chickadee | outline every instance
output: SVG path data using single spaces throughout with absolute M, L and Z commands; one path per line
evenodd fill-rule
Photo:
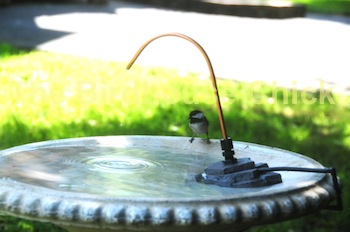
M 205 134 L 207 135 L 207 143 L 211 143 L 210 142 L 208 134 L 208 129 L 209 123 L 203 112 L 198 110 L 193 110 L 195 111 L 191 111 L 189 115 L 189 121 L 190 119 L 189 125 L 192 130 L 194 133 L 192 137 L 189 141 L 192 143 L 196 135 Z

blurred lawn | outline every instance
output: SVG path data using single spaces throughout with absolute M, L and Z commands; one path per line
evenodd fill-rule
M 304 4 L 306 5 L 309 12 L 314 12 L 328 14 L 337 14 L 350 15 L 350 0 L 288 0 L 295 3 L 299 3 Z
M 221 134 L 211 84 L 207 77 L 191 73 L 180 75 L 176 70 L 135 66 L 129 71 L 125 70 L 126 64 L 88 59 L 35 51 L 21 51 L 4 44 L 0 46 L 0 149 L 37 141 L 85 136 L 131 134 L 192 136 L 187 124 L 187 116 L 190 110 L 197 108 L 205 111 L 211 123 L 210 134 L 212 138 L 220 138 Z M 297 152 L 312 157 L 326 166 L 335 166 L 344 184 L 343 196 L 345 209 L 341 212 L 324 211 L 299 219 L 273 225 L 253 228 L 251 231 L 346 231 L 350 228 L 349 183 L 350 166 L 348 162 L 350 155 L 350 97 L 333 94 L 322 97 L 323 91 L 316 91 L 306 94 L 295 90 L 279 89 L 263 84 L 240 83 L 226 80 L 219 80 L 218 84 L 229 135 L 235 140 L 246 141 L 278 147 Z M 2 216 L 0 220 L 0 231 L 49 231 L 47 224 L 35 223 Z M 305 97 L 316 100 L 311 104 L 306 104 Z M 49 226 L 50 231 L 60 231 L 55 226 Z

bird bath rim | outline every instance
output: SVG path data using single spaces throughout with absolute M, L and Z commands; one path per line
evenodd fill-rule
M 104 136 L 88 137 L 61 139 L 32 143 L 18 146 L 0 151 L 0 159 L 6 155 L 10 155 L 19 151 L 28 151 L 43 148 L 51 148 L 64 147 L 74 145 L 74 147 L 87 146 L 92 147 L 96 146 L 109 147 L 138 147 L 136 148 L 149 147 L 156 148 L 161 147 L 167 149 L 178 149 L 179 144 L 183 145 L 180 150 L 192 151 L 197 154 L 201 154 L 217 158 L 220 157 L 221 153 L 219 149 L 220 141 L 213 139 L 211 140 L 211 144 L 207 144 L 204 140 L 192 143 L 188 142 L 190 137 L 164 136 L 150 136 L 136 135 L 122 136 Z M 292 155 L 312 166 L 312 168 L 321 168 L 325 167 L 318 162 L 310 158 L 300 154 L 282 149 L 248 142 L 234 141 L 237 152 L 237 157 L 242 158 L 252 157 L 255 159 L 254 155 L 251 155 L 252 149 L 259 149 L 273 151 L 274 153 L 278 153 Z M 176 202 L 181 201 L 192 201 L 197 198 L 196 195 L 194 198 L 190 197 L 175 199 L 164 198 L 164 199 L 157 197 L 157 201 L 172 201 Z M 276 186 L 252 188 L 239 188 L 253 192 L 257 192 L 254 190 L 268 190 L 263 193 L 270 194 L 269 190 Z M 235 197 L 228 199 L 226 196 L 222 198 L 215 196 L 216 197 L 202 199 L 202 201 L 218 201 L 235 199 Z M 318 173 L 312 173 L 313 177 L 318 177 L 312 184 L 316 184 L 324 179 L 326 175 Z M 153 202 L 153 198 L 143 198 L 141 199 L 132 199 L 132 201 L 142 202 L 147 201 Z M 302 189 L 311 187 L 309 182 L 307 186 L 300 185 L 298 188 Z M 130 200 L 130 198 L 119 197 L 116 199 L 125 200 Z M 252 194 L 247 193 L 243 198 L 250 198 Z M 4 179 L 0 179 L 0 181 L 11 181 L 9 177 Z M 86 193 L 85 195 L 92 195 L 98 198 L 100 197 L 93 194 Z M 284 188 L 277 192 L 283 192 L 287 189 Z M 270 162 L 266 161 L 270 166 L 274 166 Z M 19 184 L 28 185 L 25 183 L 17 182 Z M 45 187 L 35 186 L 35 188 L 43 188 Z M 283 183 L 276 185 L 279 186 L 285 185 Z M 277 194 L 274 190 L 272 194 Z M 149 141 L 152 140 L 151 143 L 144 141 Z M 181 142 L 174 143 L 177 140 Z M 233 192 L 238 191 L 236 188 Z M 68 191 L 69 194 L 74 193 Z M 238 199 L 242 199 L 241 195 Z M 217 187 L 221 188 L 227 189 L 223 187 Z M 65 192 L 63 189 L 61 192 Z
M 216 188 L 231 194 L 222 196 L 200 197 L 200 193 L 194 197 L 172 198 L 147 198 L 139 197 L 133 198 L 106 196 L 100 196 L 96 194 L 53 190 L 43 187 L 33 186 L 6 178 L 0 178 L 0 211 L 16 216 L 41 221 L 48 221 L 66 226 L 72 224 L 84 227 L 98 227 L 114 229 L 124 226 L 131 228 L 141 225 L 164 226 L 218 225 L 233 225 L 246 227 L 256 224 L 269 223 L 307 214 L 328 205 L 335 197 L 335 192 L 330 175 L 317 173 L 299 174 L 307 177 L 307 182 L 288 186 L 290 177 L 283 173 L 284 183 L 266 187 L 242 189 L 226 188 L 198 183 L 206 188 Z M 0 167 L 2 158 L 23 150 L 28 151 L 48 147 L 83 146 L 110 147 L 149 147 L 169 149 L 181 149 L 198 154 L 219 158 L 221 154 L 220 149 L 220 141 L 212 139 L 209 146 L 205 141 L 197 140 L 191 144 L 188 137 L 154 136 L 104 136 L 102 137 L 89 137 L 48 141 L 24 145 L 0 151 Z M 234 141 L 236 157 L 249 157 L 259 162 L 263 159 L 270 166 L 274 166 L 273 156 L 281 156 L 285 161 L 289 158 L 295 167 L 295 162 L 300 161 L 299 165 L 304 166 L 321 168 L 323 166 L 314 160 L 299 154 L 276 148 L 244 142 Z M 271 162 L 267 161 L 266 157 L 271 158 Z

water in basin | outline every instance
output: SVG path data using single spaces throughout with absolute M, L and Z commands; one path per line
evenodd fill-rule
M 207 186 L 195 182 L 194 175 L 199 173 L 209 164 L 217 161 L 201 154 L 195 154 L 189 151 L 159 148 L 127 148 L 84 146 L 65 146 L 63 147 L 50 147 L 27 151 L 21 151 L 2 157 L 0 174 L 1 178 L 8 178 L 20 182 L 62 191 L 83 192 L 107 196 L 133 198 L 138 197 L 151 197 L 159 198 L 164 197 L 168 198 L 175 197 L 190 197 L 198 194 L 210 196 L 216 192 L 213 188 L 210 192 Z
M 268 187 L 260 188 L 227 188 L 204 184 L 196 182 L 195 175 L 203 172 L 204 168 L 213 163 L 219 161 L 221 156 L 218 141 L 209 144 L 197 142 L 192 144 L 185 139 L 180 143 L 174 139 L 164 139 L 158 144 L 148 144 L 147 137 L 138 139 L 134 138 L 125 140 L 127 144 L 123 144 L 123 137 L 112 138 L 69 139 L 17 147 L 0 153 L 0 177 L 3 182 L 7 180 L 26 185 L 49 189 L 58 192 L 81 193 L 92 194 L 96 196 L 131 199 L 220 199 L 230 196 L 235 198 L 273 191 L 284 191 L 291 184 L 296 183 L 301 186 L 300 180 L 304 179 L 303 183 L 308 183 L 308 179 L 316 174 L 302 173 L 294 173 L 290 175 L 282 172 L 283 183 Z M 299 165 L 310 165 L 309 161 L 277 150 L 273 151 L 237 143 L 236 157 L 248 157 L 254 152 L 256 161 L 266 161 L 273 166 L 280 162 L 280 158 L 291 165 L 298 160 Z

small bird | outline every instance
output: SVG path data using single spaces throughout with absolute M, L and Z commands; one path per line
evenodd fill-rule
M 194 133 L 192 137 L 189 141 L 192 143 L 196 135 L 205 134 L 207 135 L 207 143 L 211 143 L 210 142 L 208 134 L 208 130 L 209 122 L 202 111 L 198 110 L 194 110 L 190 112 L 189 117 L 189 121 L 190 119 L 189 125 L 193 132 Z

